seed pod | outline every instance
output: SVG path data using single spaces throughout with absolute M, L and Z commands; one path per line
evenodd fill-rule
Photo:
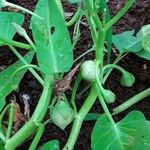
M 109 103 L 114 103 L 116 98 L 116 95 L 110 90 L 108 90 L 104 89 L 103 92 L 104 99 L 106 103 L 111 104 Z
M 131 87 L 135 81 L 135 77 L 130 73 L 128 72 L 124 72 L 126 73 L 122 74 L 121 79 L 121 84 L 126 87 Z
M 69 104 L 64 101 L 59 100 L 54 107 L 51 113 L 51 118 L 54 124 L 56 125 L 63 130 L 65 129 L 67 125 L 71 123 L 74 117 L 74 113 L 73 109 L 69 106 Z
M 85 80 L 90 82 L 94 82 L 96 79 L 96 66 L 95 62 L 91 60 L 88 60 L 84 62 L 81 66 L 81 77 Z

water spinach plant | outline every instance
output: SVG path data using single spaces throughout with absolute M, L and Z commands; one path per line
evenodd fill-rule
M 38 0 L 36 7 L 34 12 L 5 0 L 0 0 L 0 46 L 6 46 L 17 56 L 19 60 L 7 68 L 0 72 L 0 133 L 0 145 L 1 149 L 14 150 L 26 141 L 32 138 L 33 140 L 28 150 L 36 150 L 46 124 L 42 122 L 48 109 L 49 111 L 49 123 L 53 123 L 63 130 L 72 122 L 73 123 L 67 143 L 62 149 L 65 150 L 73 150 L 81 129 L 82 123 L 87 119 L 91 119 L 96 117 L 96 122 L 91 137 L 91 149 L 94 150 L 135 150 L 140 148 L 144 150 L 150 149 L 150 122 L 146 120 L 142 112 L 136 111 L 132 111 L 119 122 L 114 121 L 113 116 L 125 110 L 136 103 L 150 95 L 150 87 L 144 90 L 115 108 L 110 112 L 106 104 L 115 103 L 116 95 L 109 89 L 105 89 L 105 83 L 114 68 L 121 72 L 121 76 L 120 83 L 126 87 L 131 87 L 136 80 L 133 74 L 127 71 L 117 64 L 127 53 L 132 52 L 150 61 L 150 25 L 143 26 L 135 37 L 133 35 L 134 31 L 129 31 L 115 35 L 112 34 L 112 27 L 132 6 L 136 0 L 128 0 L 123 8 L 112 18 L 106 0 L 69 0 L 70 4 L 79 6 L 76 12 L 69 22 L 66 21 L 61 0 Z M 30 119 L 17 131 L 12 132 L 15 108 L 14 101 L 7 105 L 5 101 L 7 95 L 13 91 L 17 91 L 21 80 L 28 69 L 44 88 L 38 103 Z M 88 26 L 91 32 L 93 47 L 77 59 L 73 61 L 73 50 L 80 37 L 80 30 L 79 26 L 83 17 L 86 18 Z M 82 80 L 86 82 L 90 92 L 80 108 L 76 108 L 76 98 L 79 87 Z M 24 12 L 32 16 L 30 24 L 34 41 L 30 39 L 26 31 L 22 26 L 24 19 Z M 42 150 L 59 150 L 59 140 L 51 140 L 38 148 Z M 96 100 L 99 100 L 100 104 L 104 110 L 104 114 L 90 114 L 89 112 Z M 90 51 L 93 51 L 95 58 L 94 60 L 86 60 L 78 64 L 75 68 L 71 70 L 72 65 Z M 71 97 L 67 97 L 65 92 L 68 90 L 73 75 L 77 72 L 79 67 L 79 71 L 72 91 Z M 113 42 L 119 53 L 113 63 L 110 63 L 112 44 Z M 17 33 L 29 43 L 27 44 L 13 40 L 13 36 Z M 19 13 L 2 11 L 6 6 L 16 8 L 23 13 Z M 74 25 L 74 36 L 72 41 L 67 28 Z M 8 116 L 8 125 L 5 127 L 3 123 L 6 112 Z M 31 64 L 32 60 L 35 55 L 37 59 L 38 65 Z M 22 56 L 19 52 L 21 48 L 27 51 L 26 55 Z M 104 63 L 104 56 L 107 55 L 107 63 Z M 63 74 L 69 72 L 66 76 Z

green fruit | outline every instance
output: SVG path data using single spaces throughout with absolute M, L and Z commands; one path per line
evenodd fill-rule
M 108 90 L 104 89 L 103 92 L 103 94 L 105 102 L 109 104 L 115 102 L 116 96 L 111 90 Z
M 74 117 L 74 113 L 73 109 L 69 106 L 69 104 L 64 101 L 59 100 L 56 104 L 52 110 L 51 114 L 51 118 L 54 124 L 56 125 L 63 130 L 65 129 L 67 125 L 71 123 Z
M 91 60 L 88 60 L 84 62 L 81 66 L 81 77 L 85 80 L 91 82 L 97 81 L 96 80 L 96 66 L 95 62 Z
M 135 81 L 135 77 L 130 73 L 129 72 L 125 72 L 121 77 L 121 84 L 126 87 L 131 87 Z

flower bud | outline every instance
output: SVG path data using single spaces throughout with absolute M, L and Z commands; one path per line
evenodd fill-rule
M 56 125 L 63 130 L 65 129 L 67 125 L 71 123 L 74 117 L 74 113 L 73 109 L 69 106 L 69 104 L 64 101 L 60 100 L 56 103 L 56 104 L 52 110 L 51 114 L 51 118 L 54 124 Z
M 25 37 L 26 35 L 27 34 L 25 29 L 19 25 L 13 22 L 12 23 L 12 24 L 20 36 L 21 36 Z
M 90 82 L 94 82 L 96 79 L 96 66 L 95 62 L 91 60 L 88 60 L 84 62 L 83 63 L 81 66 L 81 77 L 85 80 Z
M 104 89 L 102 94 L 103 94 L 105 102 L 109 104 L 115 102 L 116 96 L 111 90 L 108 90 Z
M 121 77 L 121 84 L 126 87 L 131 87 L 135 81 L 135 77 L 130 73 L 129 72 L 125 72 Z

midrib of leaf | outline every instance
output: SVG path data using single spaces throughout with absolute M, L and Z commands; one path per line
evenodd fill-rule
M 118 134 L 120 131 L 119 131 L 120 130 L 118 126 L 116 123 L 115 125 L 112 125 L 114 129 L 116 135 L 118 140 L 117 140 L 119 143 L 121 149 L 120 150 L 124 150 L 124 147 L 123 146 L 121 138 L 120 138 L 120 134 Z M 118 131 L 117 131 L 118 130 Z
M 116 136 L 113 141 L 109 144 L 107 145 L 106 150 L 108 150 L 111 145 L 116 141 L 118 141 L 119 147 L 120 145 L 120 150 L 124 150 L 124 149 L 121 138 L 120 139 L 120 134 L 119 136 L 117 129 L 116 131 L 117 127 L 119 129 L 117 125 L 116 123 L 114 127 L 114 125 L 110 125 L 113 127 L 111 128 L 104 134 L 99 138 L 97 139 L 100 140 L 105 136 L 107 135 L 113 130 Z
M 136 44 L 142 40 L 138 39 L 140 40 L 136 41 L 133 43 L 128 47 L 125 49 L 130 49 L 131 48 Z
M 51 54 L 52 58 L 53 62 L 54 62 L 54 66 L 53 67 L 55 71 L 58 71 L 57 64 L 56 59 L 57 61 L 56 56 L 54 50 L 54 46 L 53 45 L 51 32 L 48 30 L 46 31 L 50 33 L 48 33 L 50 48 L 51 46 L 51 52 L 52 56 Z M 49 13 L 48 13 L 49 27 L 48 29 L 50 29 L 50 24 L 51 26 L 50 19 L 50 13 Z M 50 5 L 51 5 L 49 0 L 47 0 L 48 4 L 48 11 L 50 12 Z

